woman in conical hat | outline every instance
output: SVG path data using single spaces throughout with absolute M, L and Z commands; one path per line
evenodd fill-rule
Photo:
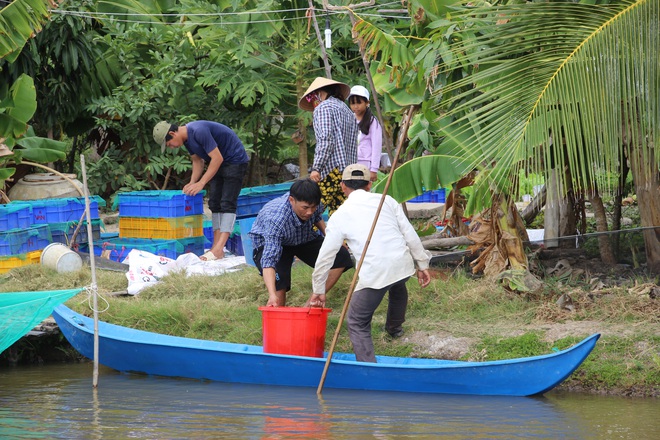
M 357 149 L 358 127 L 353 113 L 344 102 L 350 92 L 350 87 L 346 84 L 318 76 L 307 89 L 299 101 L 298 105 L 302 110 L 313 111 L 313 124 L 316 141 L 314 157 L 310 178 L 318 183 L 322 193 L 322 203 L 332 214 L 343 202 L 345 198 L 340 185 L 342 172 L 345 167 L 357 162 Z

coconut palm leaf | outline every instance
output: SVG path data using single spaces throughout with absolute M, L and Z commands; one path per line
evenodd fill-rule
M 595 181 L 602 187 L 607 187 L 606 172 L 618 173 L 622 147 L 626 142 L 641 145 L 645 160 L 655 161 L 655 173 L 660 159 L 657 140 L 660 129 L 660 75 L 658 56 L 660 49 L 660 4 L 657 0 L 622 0 L 605 5 L 595 5 L 572 3 L 529 3 L 470 9 L 458 16 L 464 20 L 473 19 L 469 30 L 470 38 L 458 38 L 454 51 L 461 63 L 468 63 L 475 67 L 471 74 L 445 87 L 440 108 L 450 108 L 451 130 L 463 138 L 453 155 L 461 156 L 460 150 L 481 158 L 473 164 L 483 170 L 482 184 L 505 193 L 520 168 L 568 168 L 575 188 L 589 187 Z

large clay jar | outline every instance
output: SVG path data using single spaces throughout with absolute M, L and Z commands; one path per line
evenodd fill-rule
M 70 181 L 55 173 L 38 173 L 34 174 L 29 174 L 18 180 L 11 188 L 8 193 L 9 200 L 37 200 L 49 198 L 81 197 L 83 188 L 83 184 L 77 179 L 75 174 L 64 174 Z M 80 188 L 80 193 L 76 188 Z

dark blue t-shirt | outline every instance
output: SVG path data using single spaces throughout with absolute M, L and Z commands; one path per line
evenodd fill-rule
M 186 124 L 188 139 L 184 145 L 190 154 L 199 156 L 208 163 L 211 160 L 209 154 L 213 149 L 218 148 L 223 158 L 223 163 L 232 164 L 248 163 L 249 158 L 242 143 L 236 134 L 228 127 L 217 122 L 200 120 L 191 122 Z

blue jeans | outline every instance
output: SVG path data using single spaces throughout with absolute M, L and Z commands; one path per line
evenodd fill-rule
M 243 180 L 247 170 L 248 163 L 238 164 L 227 164 L 223 163 L 216 174 L 210 181 L 209 202 L 208 201 L 209 208 L 212 213 L 236 213 L 237 207 L 237 200 L 242 188 Z

